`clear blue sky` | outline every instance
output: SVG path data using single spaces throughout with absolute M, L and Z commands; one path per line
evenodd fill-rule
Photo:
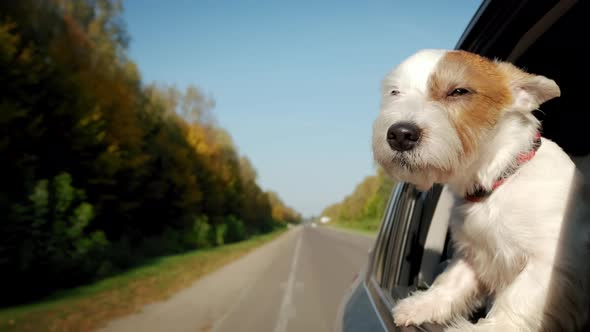
M 277 191 L 284 201 L 307 216 L 319 214 L 326 205 L 341 200 L 366 176 L 375 173 L 370 145 L 371 125 L 378 111 L 380 82 L 384 75 L 405 57 L 422 48 L 453 48 L 480 2 L 464 0 L 450 1 L 320 1 L 285 1 L 281 0 L 241 1 L 220 0 L 194 1 L 129 0 L 124 2 L 127 26 L 131 37 L 130 54 L 139 66 L 144 82 L 156 81 L 184 87 L 189 84 L 196 85 L 216 100 L 214 112 L 219 124 L 230 132 L 241 154 L 247 155 L 258 171 L 258 182 L 263 188 Z

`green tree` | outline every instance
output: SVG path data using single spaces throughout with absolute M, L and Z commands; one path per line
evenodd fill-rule
M 120 0 L 21 0 L 0 2 L 0 132 L 0 153 L 3 159 L 3 170 L 0 174 L 0 214 L 4 219 L 0 226 L 0 268 L 7 273 L 2 274 L 0 304 L 7 304 L 43 296 L 55 290 L 84 283 L 139 263 L 150 257 L 242 240 L 249 235 L 271 231 L 283 222 L 299 219 L 298 214 L 258 186 L 255 168 L 247 159 L 239 154 L 229 133 L 217 125 L 212 112 L 214 100 L 192 85 L 181 90 L 173 86 L 142 83 L 137 67 L 127 55 L 128 37 L 122 17 L 123 6 Z M 48 276 L 39 282 L 38 275 Z
M 355 187 L 352 193 L 344 198 L 341 202 L 333 204 L 325 208 L 321 215 L 329 216 L 336 220 L 344 221 L 374 219 L 381 219 L 389 196 L 394 185 L 394 181 L 390 177 L 386 175 L 382 169 L 378 168 L 377 175 L 372 176 L 368 176 Z

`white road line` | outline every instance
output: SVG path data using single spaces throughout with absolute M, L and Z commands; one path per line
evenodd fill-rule
M 295 277 L 303 233 L 301 231 L 296 244 L 295 250 L 288 280 L 287 279 L 285 290 L 281 304 L 279 314 L 274 330 L 274 332 L 287 332 L 287 326 L 289 318 L 295 317 L 295 309 L 293 303 L 293 292 L 296 286 Z M 298 283 L 301 287 L 303 286 L 302 283 Z
M 229 310 L 226 311 L 222 316 L 222 317 L 215 321 L 211 329 L 212 332 L 216 332 L 222 325 L 225 321 L 227 319 L 237 310 L 246 297 L 250 292 L 256 284 L 256 280 L 253 280 L 249 285 L 242 290 L 237 299 L 232 305 Z

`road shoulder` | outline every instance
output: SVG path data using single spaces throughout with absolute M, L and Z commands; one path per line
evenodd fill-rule
M 102 331 L 109 332 L 138 330 L 143 332 L 171 330 L 178 331 L 214 331 L 233 312 L 239 307 L 241 301 L 248 293 L 251 287 L 260 276 L 275 260 L 284 247 L 290 244 L 300 231 L 299 226 L 288 231 L 264 246 L 258 248 L 239 259 L 202 278 L 189 287 L 177 293 L 167 300 L 145 306 L 139 313 L 111 321 Z

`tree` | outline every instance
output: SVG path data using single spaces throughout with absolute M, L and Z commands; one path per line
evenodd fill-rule
M 368 176 L 356 186 L 352 193 L 344 198 L 341 202 L 333 204 L 325 208 L 322 214 L 331 217 L 336 220 L 346 221 L 355 220 L 380 219 L 384 211 L 387 200 L 395 182 L 388 176 L 384 172 L 381 168 L 377 168 L 377 175 L 372 176 Z
M 0 245 L 2 277 L 2 305 L 44 296 L 57 289 L 78 285 L 142 262 L 147 258 L 241 240 L 253 234 L 266 232 L 298 217 L 296 213 L 263 191 L 257 182 L 255 169 L 245 156 L 240 156 L 228 132 L 218 126 L 211 111 L 216 103 L 193 85 L 181 91 L 173 86 L 142 83 L 136 66 L 126 53 L 128 38 L 121 15 L 123 8 L 119 0 L 23 0 L 1 2 L 0 7 L 0 111 L 0 153 L 3 159 L 3 170 L 0 174 L 0 212 L 4 219 L 0 225 Z
M 271 205 L 272 211 L 272 216 L 274 220 L 291 223 L 299 223 L 302 218 L 300 214 L 296 211 L 290 207 L 286 206 L 277 193 L 272 191 L 268 191 L 267 194 Z

